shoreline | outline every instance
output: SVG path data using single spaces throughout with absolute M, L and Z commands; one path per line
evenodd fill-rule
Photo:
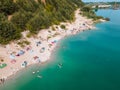
M 83 32 L 85 30 L 95 29 L 94 25 L 94 21 L 90 20 L 92 19 L 87 19 L 87 18 L 80 15 L 79 13 L 80 13 L 79 9 L 75 11 L 75 18 L 76 18 L 74 22 L 70 23 L 62 23 L 60 24 L 65 25 L 67 30 L 60 28 L 60 26 L 53 25 L 55 26 L 53 27 L 57 27 L 57 30 L 52 30 L 52 27 L 48 28 L 50 29 L 41 30 L 38 34 L 36 38 L 32 37 L 28 38 L 26 36 L 28 32 L 28 31 L 23 32 L 23 39 L 27 40 L 27 41 L 31 42 L 31 44 L 26 46 L 27 47 L 22 48 L 14 43 L 12 43 L 5 46 L 7 47 L 1 47 L 0 45 L 0 59 L 4 59 L 3 63 L 7 64 L 7 66 L 1 69 L 0 67 L 0 79 L 2 79 L 4 78 L 5 80 L 13 77 L 15 74 L 23 69 L 25 69 L 26 66 L 28 67 L 29 67 L 34 64 L 43 64 L 51 60 L 52 54 L 60 40 L 66 37 L 67 36 L 74 35 L 78 33 Z M 17 54 L 20 50 L 21 51 L 21 55 L 19 56 L 17 56 Z M 26 64 L 26 63 L 28 64 L 25 66 L 22 66 L 22 64 Z M 48 38 L 49 36 L 49 40 Z M 29 51 L 28 49 L 29 47 Z

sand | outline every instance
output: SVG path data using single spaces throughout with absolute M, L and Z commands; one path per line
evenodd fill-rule
M 23 38 L 21 40 L 25 39 L 31 43 L 30 45 L 27 45 L 23 48 L 22 48 L 14 42 L 11 43 L 5 46 L 0 46 L 0 59 L 4 59 L 4 61 L 2 62 L 0 61 L 1 64 L 6 62 L 7 66 L 1 69 L 0 70 L 0 79 L 3 78 L 7 79 L 9 77 L 12 75 L 13 75 L 18 71 L 24 69 L 22 68 L 26 68 L 25 67 L 21 65 L 25 63 L 23 62 L 27 62 L 27 66 L 37 63 L 39 63 L 40 64 L 45 62 L 51 59 L 50 58 L 52 52 L 56 46 L 56 45 L 59 41 L 61 39 L 69 35 L 73 35 L 78 33 L 79 32 L 83 32 L 85 30 L 91 29 L 95 28 L 93 24 L 94 22 L 90 19 L 88 19 L 79 14 L 80 12 L 79 8 L 78 10 L 75 11 L 75 21 L 71 23 L 67 22 L 68 23 L 60 23 L 66 26 L 66 28 L 65 30 L 60 28 L 60 25 L 55 25 L 53 26 L 57 29 L 56 30 L 52 30 L 52 27 L 48 28 L 50 29 L 46 29 L 42 30 L 34 37 L 27 38 L 26 36 L 29 31 L 26 31 L 21 34 L 23 34 Z M 20 52 L 18 51 L 23 50 L 25 53 L 23 55 L 17 56 L 16 55 Z M 12 58 L 10 57 L 11 54 L 16 57 L 13 58 L 12 56 Z

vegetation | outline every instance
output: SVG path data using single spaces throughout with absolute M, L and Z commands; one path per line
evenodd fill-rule
M 103 18 L 107 21 L 110 21 L 110 18 Z
M 63 29 L 66 29 L 65 25 L 63 25 L 59 26 Z
M 95 7 L 95 12 L 97 12 L 99 8 L 99 6 L 97 4 Z
M 29 38 L 35 35 L 36 34 L 30 32 L 28 33 L 27 33 L 26 37 Z
M 0 22 L 0 43 L 6 44 L 8 42 L 12 40 L 19 39 L 20 37 L 21 36 L 19 30 L 18 32 L 16 28 L 11 22 L 7 21 L 2 21 L 4 22 Z
M 13 40 L 20 39 L 21 37 L 21 32 L 25 30 L 29 30 L 30 32 L 30 34 L 26 37 L 29 37 L 33 34 L 31 33 L 35 34 L 40 30 L 45 28 L 49 28 L 49 26 L 51 26 L 55 24 L 57 25 L 61 23 L 60 22 L 72 21 L 74 18 L 74 13 L 73 13 L 76 9 L 76 8 L 80 7 L 85 13 L 83 14 L 87 14 L 88 17 L 93 18 L 94 18 L 94 14 L 95 15 L 93 11 L 91 11 L 91 9 L 87 7 L 84 7 L 84 2 L 83 4 L 81 0 L 45 0 L 45 3 L 44 3 L 40 0 L 37 2 L 34 0 L 0 0 L 0 44 L 6 44 Z M 12 16 L 10 20 L 8 20 L 9 15 L 10 16 Z M 66 27 L 62 25 L 61 28 L 65 28 Z M 89 14 L 87 13 L 89 10 Z M 55 30 L 54 28 L 51 29 Z
M 102 19 L 104 17 L 100 16 L 97 16 L 90 6 L 83 6 L 81 10 L 84 11 L 82 13 L 83 15 L 89 17 L 87 18 L 92 18 L 94 20 Z
M 16 10 L 17 12 L 18 7 L 17 9 L 17 4 L 14 3 L 13 0 L 0 0 L 0 14 L 1 12 L 5 14 L 5 15 L 9 15 L 15 12 Z
M 19 41 L 17 44 L 21 46 L 22 47 L 23 47 L 30 44 L 30 42 L 26 40 L 22 40 L 24 41 Z
M 56 30 L 54 26 L 52 26 L 52 30 L 55 31 Z

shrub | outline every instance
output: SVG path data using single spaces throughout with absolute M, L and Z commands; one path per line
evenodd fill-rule
M 110 21 L 110 18 L 103 18 L 107 21 Z
M 63 29 L 66 29 L 66 26 L 64 25 L 59 26 Z
M 20 42 L 16 43 L 22 47 L 26 47 L 25 46 L 30 44 L 30 42 L 26 40 L 22 40 L 24 41 L 18 41 Z
M 45 0 L 45 4 L 42 3 L 41 0 L 38 0 L 38 2 L 35 2 L 35 0 L 16 0 L 16 2 L 12 2 L 15 0 L 0 0 L 0 35 L 0 43 L 8 43 L 13 40 L 19 39 L 21 36 L 21 32 L 27 29 L 28 31 L 29 29 L 30 33 L 37 34 L 41 29 L 48 28 L 54 24 L 59 25 L 61 21 L 62 22 L 70 21 L 74 20 L 74 11 L 75 11 L 77 7 L 83 7 L 84 5 L 81 0 Z M 7 20 L 8 15 L 12 15 L 12 17 L 10 21 Z M 86 11 L 87 11 L 91 9 L 87 7 L 84 7 L 83 10 Z M 63 29 L 67 28 L 63 25 L 61 25 L 61 28 Z M 29 37 L 32 35 L 30 34 L 26 36 Z M 90 17 L 92 16 L 87 15 Z M 51 29 L 55 30 L 54 28 Z
M 52 25 L 52 30 L 55 31 L 56 30 Z

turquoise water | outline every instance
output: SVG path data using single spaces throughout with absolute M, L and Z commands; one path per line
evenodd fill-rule
M 20 72 L 13 78 L 0 87 L 0 90 L 120 90 L 120 10 L 100 10 L 96 13 L 99 15 L 103 15 L 102 16 L 111 18 L 110 22 L 101 23 L 96 25 L 97 29 L 98 30 L 89 30 L 73 36 L 68 37 L 61 41 L 58 47 L 53 53 L 53 57 L 51 61 L 46 63 L 46 64 L 40 66 L 36 65 L 30 67 Z M 62 63 L 63 65 L 61 69 L 58 67 L 58 63 Z M 31 71 L 37 71 L 37 70 L 41 71 L 33 75 Z M 37 78 L 37 75 L 42 75 L 43 78 Z

